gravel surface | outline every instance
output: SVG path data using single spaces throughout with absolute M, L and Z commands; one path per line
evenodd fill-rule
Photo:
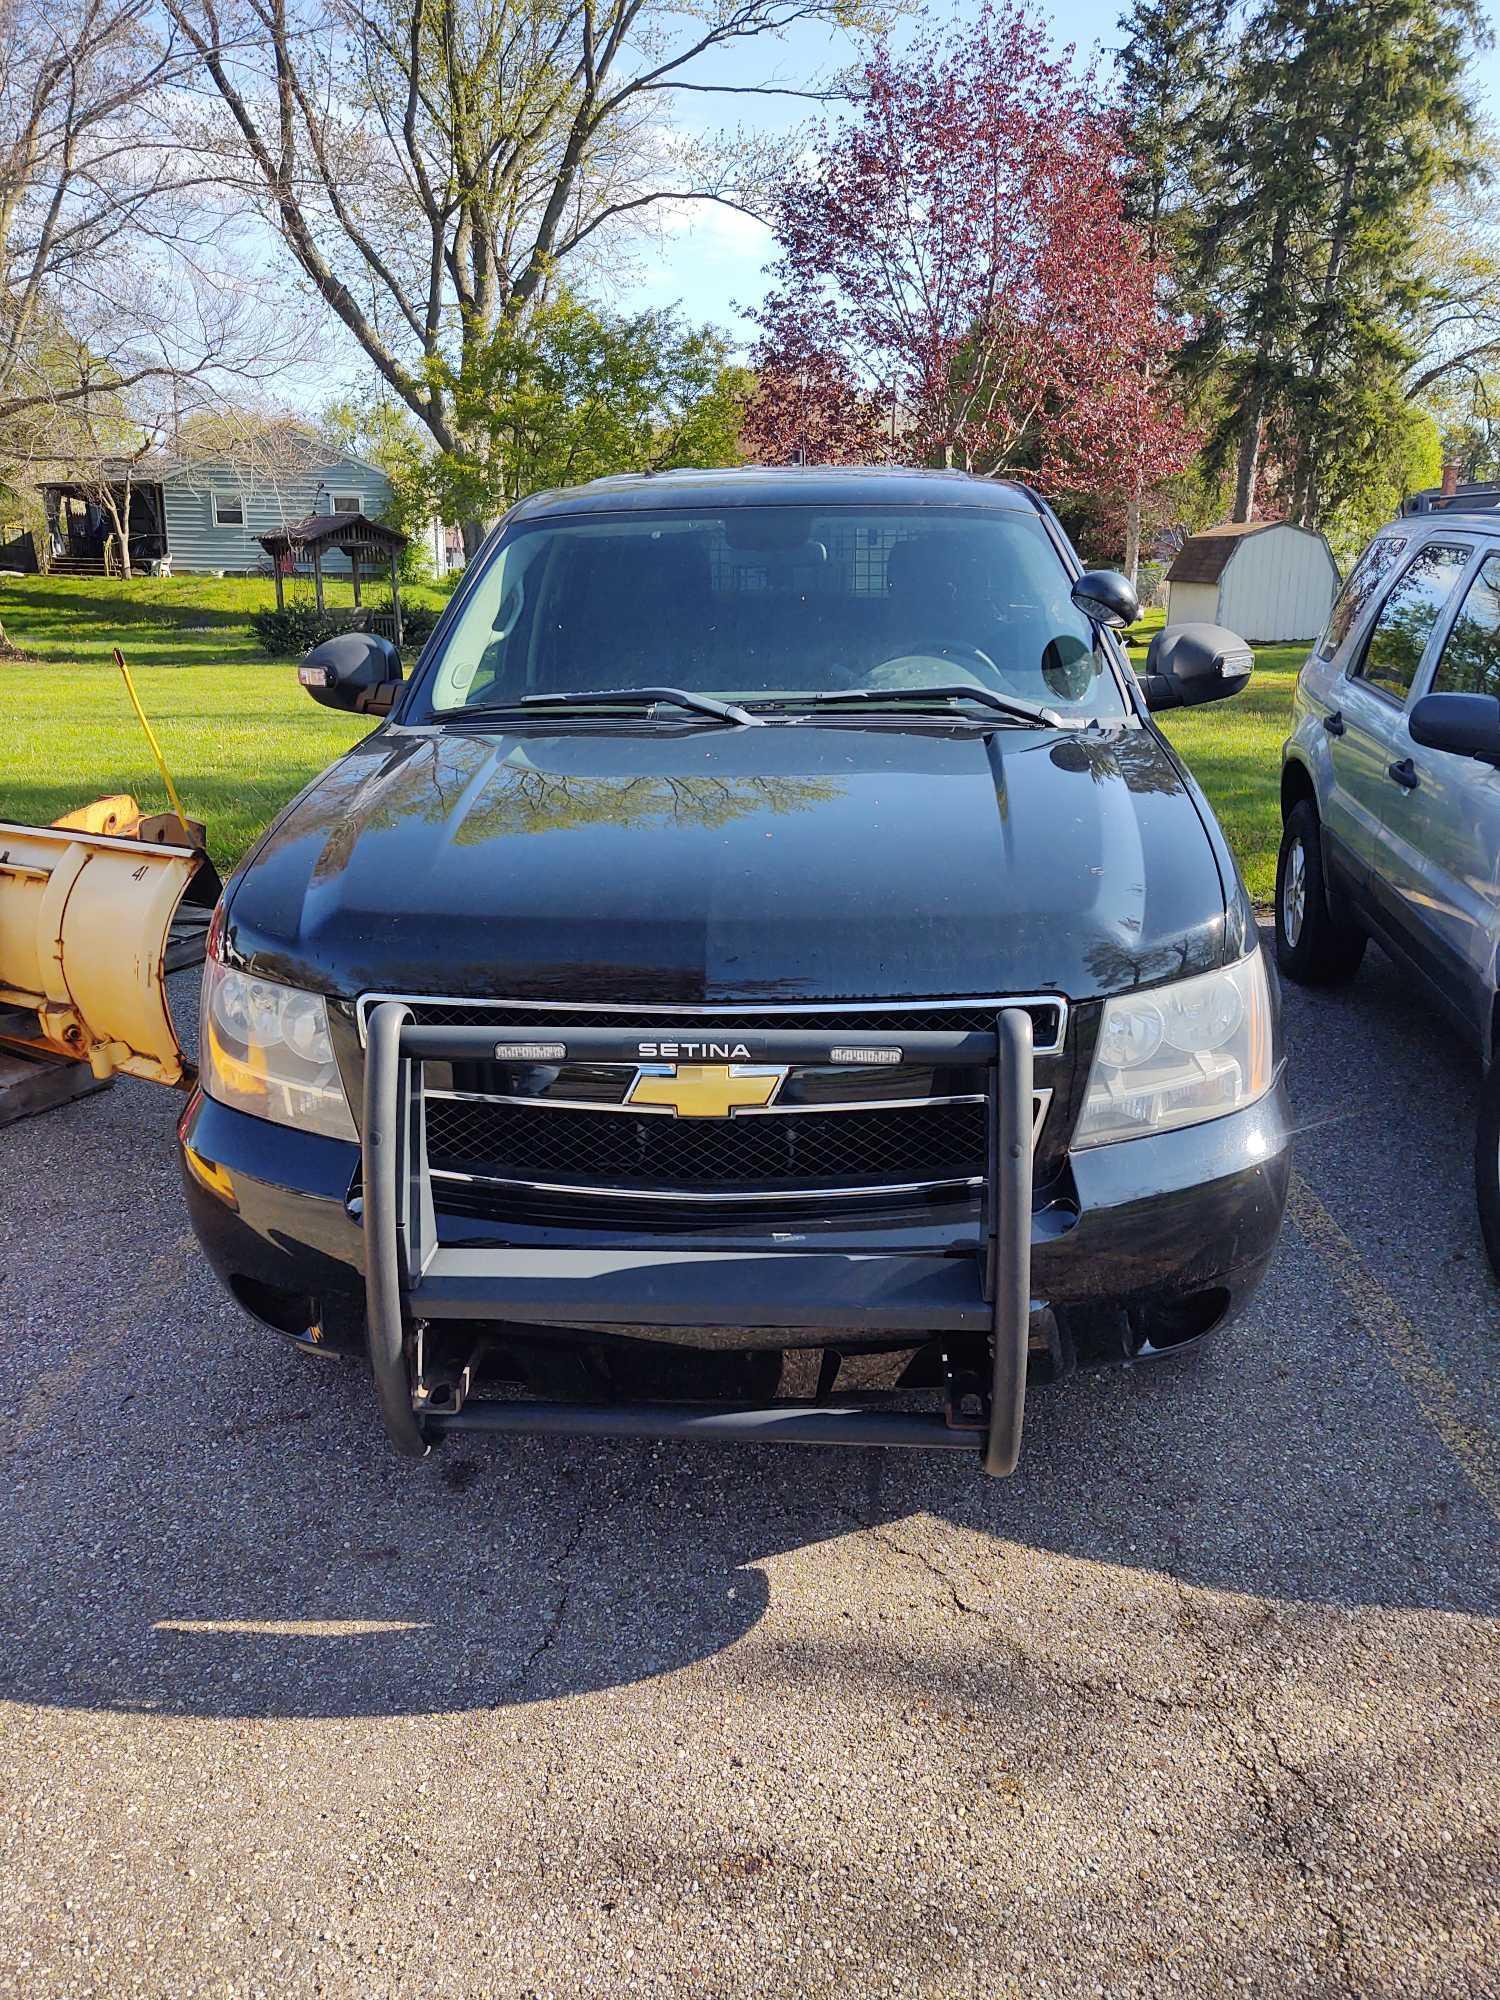
M 34 1995 L 846 1996 L 1500 1994 L 1500 1560 L 1499 1296 L 1484 1268 L 1468 1166 L 1477 1075 L 1376 954 L 1346 995 L 1287 995 L 1300 1176 L 1281 1255 L 1251 1312 L 1193 1364 L 1083 1379 L 1033 1397 L 1020 1475 L 996 1484 L 946 1457 L 476 1440 L 415 1469 L 389 1455 L 359 1372 L 298 1357 L 238 1313 L 196 1258 L 175 1180 L 172 1097 L 130 1083 L 0 1133 L 0 1450 L 0 1993 Z

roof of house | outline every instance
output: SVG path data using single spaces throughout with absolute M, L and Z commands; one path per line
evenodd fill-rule
M 84 470 L 77 459 L 62 458 L 32 461 L 25 469 L 25 482 L 43 491 L 51 488 L 76 489 L 86 481 L 90 484 L 124 485 L 127 477 L 136 484 L 160 481 L 170 462 L 158 453 L 150 452 L 134 459 L 123 456 L 101 459 Z
M 134 458 L 107 458 L 88 467 L 90 482 L 124 485 L 127 474 L 134 483 L 203 479 L 219 466 L 235 466 L 244 462 L 230 450 L 216 458 L 178 458 L 171 453 L 152 450 Z M 386 479 L 378 466 L 348 451 L 332 451 L 326 456 L 311 453 L 303 465 L 284 468 L 278 475 L 283 480 L 320 477 L 342 465 L 352 465 Z M 77 488 L 83 479 L 78 459 L 61 458 L 33 461 L 27 469 L 27 482 L 39 488 Z M 276 470 L 266 469 L 265 484 L 274 485 L 278 477 Z M 253 480 L 257 469 L 252 462 L 249 469 Z

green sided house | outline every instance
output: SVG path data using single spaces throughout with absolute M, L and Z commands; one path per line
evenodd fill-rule
M 253 573 L 269 567 L 261 536 L 281 534 L 309 517 L 348 514 L 378 519 L 392 502 L 391 482 L 377 468 L 353 456 L 316 457 L 298 465 L 269 467 L 227 458 L 185 461 L 155 455 L 96 468 L 86 480 L 59 461 L 36 480 L 46 517 L 46 565 L 58 574 L 118 573 L 120 525 L 127 523 L 132 571 Z M 349 569 L 348 556 L 330 546 L 325 567 L 334 572 Z

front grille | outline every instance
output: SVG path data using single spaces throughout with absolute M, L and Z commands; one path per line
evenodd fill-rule
M 426 1102 L 428 1159 L 431 1172 L 581 1189 L 644 1191 L 689 1195 L 775 1194 L 780 1191 L 896 1187 L 979 1178 L 985 1169 L 984 1104 L 943 1102 L 889 1110 L 694 1120 L 432 1098 Z

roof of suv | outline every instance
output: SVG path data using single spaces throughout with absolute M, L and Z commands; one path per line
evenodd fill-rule
M 741 468 L 725 470 L 684 469 L 658 473 L 618 475 L 571 488 L 542 491 L 518 503 L 510 518 L 625 512 L 656 509 L 713 510 L 736 506 L 790 504 L 830 504 L 903 507 L 986 506 L 1009 511 L 1039 512 L 1037 498 L 1024 485 L 961 473 L 893 468 Z
M 1446 507 L 1397 517 L 1378 532 L 1382 535 L 1395 531 L 1410 534 L 1414 531 L 1427 534 L 1438 533 L 1456 526 L 1468 532 L 1479 530 L 1493 534 L 1500 533 L 1500 513 L 1491 507 L 1451 508 Z

